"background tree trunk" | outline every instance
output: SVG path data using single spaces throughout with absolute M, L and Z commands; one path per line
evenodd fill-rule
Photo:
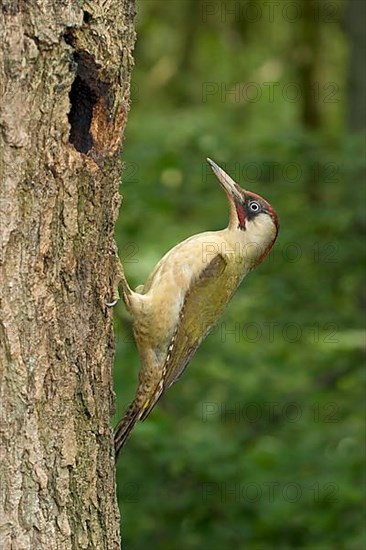
M 304 128 L 311 130 L 317 130 L 322 126 L 321 113 L 319 102 L 315 92 L 316 87 L 320 82 L 321 71 L 319 65 L 319 53 L 321 49 L 320 33 L 321 31 L 319 9 L 319 4 L 317 0 L 303 0 L 299 5 L 302 15 L 301 20 L 300 33 L 296 40 L 299 40 L 298 45 L 298 57 L 297 61 L 298 69 L 298 77 L 303 99 L 301 113 L 301 121 Z
M 1 449 L 0 548 L 5 549 L 119 549 L 119 516 L 116 498 L 114 456 L 110 424 L 113 402 L 111 371 L 114 353 L 112 313 L 105 305 L 111 296 L 115 251 L 113 230 L 119 207 L 120 145 L 127 118 L 134 32 L 134 0 L 110 0 L 101 4 L 97 1 L 2 0 L 0 15 L 0 98 L 0 279 Z
M 350 45 L 349 52 L 348 75 L 348 100 L 347 111 L 348 127 L 350 131 L 354 133 L 364 131 L 366 127 L 366 103 L 365 99 L 366 93 L 366 72 L 364 67 L 366 52 L 366 34 L 365 30 L 366 4 L 363 0 L 353 0 L 348 2 L 345 17 L 345 23 Z

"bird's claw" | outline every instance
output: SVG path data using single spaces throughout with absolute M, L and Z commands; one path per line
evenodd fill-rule
M 124 275 L 122 265 L 117 254 L 114 259 L 115 263 L 115 268 L 113 282 L 113 289 L 111 299 L 111 301 L 106 302 L 106 307 L 114 307 L 120 299 L 119 288 Z
M 123 292 L 123 296 L 125 303 L 128 303 L 128 297 L 131 293 L 131 290 L 128 284 L 124 274 L 123 266 L 121 262 L 116 255 L 116 268 L 114 281 L 113 286 L 112 302 L 106 302 L 106 307 L 114 307 L 117 303 L 120 298 L 120 295 L 118 290 L 121 285 L 121 287 Z

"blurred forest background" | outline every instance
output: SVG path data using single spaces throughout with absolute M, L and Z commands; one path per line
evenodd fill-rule
M 365 96 L 365 1 L 261 0 L 239 1 L 173 0 L 137 0 L 137 37 L 131 107 L 123 155 L 125 167 L 121 189 L 124 198 L 116 235 L 129 283 L 141 285 L 164 252 L 193 233 L 224 228 L 229 220 L 226 198 L 204 159 L 209 156 L 226 169 L 241 185 L 266 197 L 278 211 L 281 225 L 279 238 L 269 259 L 245 280 L 216 329 L 201 346 L 179 383 L 170 389 L 145 423 L 138 424 L 118 462 L 118 486 L 125 549 L 132 550 L 202 550 L 296 548 L 357 550 L 364 547 L 362 474 L 364 457 L 364 369 L 364 313 L 366 294 L 362 281 L 362 261 L 364 256 Z M 117 352 L 115 375 L 117 402 L 115 422 L 134 396 L 139 364 L 128 315 L 121 302 L 116 309 Z

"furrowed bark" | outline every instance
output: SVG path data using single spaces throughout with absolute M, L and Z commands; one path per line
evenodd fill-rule
M 24 2 L 3 0 L 0 10 L 0 307 L 0 364 L 1 368 L 0 427 L 0 548 L 5 549 L 115 549 L 120 547 L 119 516 L 116 497 L 114 455 L 110 418 L 113 411 L 112 365 L 114 356 L 112 313 L 105 305 L 111 298 L 115 264 L 114 226 L 120 202 L 118 191 L 121 171 L 120 157 L 122 138 L 127 119 L 134 33 L 134 0 L 81 1 L 31 0 Z

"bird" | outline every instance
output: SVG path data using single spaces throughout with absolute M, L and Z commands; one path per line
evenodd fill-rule
M 137 421 L 146 419 L 162 395 L 179 379 L 202 342 L 218 320 L 244 277 L 265 259 L 275 242 L 279 231 L 279 219 L 273 207 L 262 197 L 241 187 L 221 168 L 208 157 L 209 164 L 227 196 L 230 212 L 229 223 L 226 229 L 200 233 L 182 241 L 165 254 L 155 267 L 145 283 L 132 291 L 126 279 L 122 264 L 118 282 L 126 308 L 132 317 L 134 338 L 138 349 L 141 364 L 139 373 L 137 390 L 134 399 L 115 428 L 114 439 L 116 459 Z

